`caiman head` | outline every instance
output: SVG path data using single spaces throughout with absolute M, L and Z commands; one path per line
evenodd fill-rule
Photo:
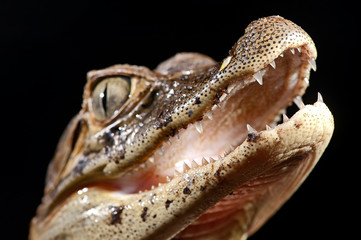
M 195 53 L 181 53 L 162 63 L 153 72 L 145 67 L 126 65 L 117 65 L 101 70 L 89 72 L 84 92 L 82 109 L 70 123 L 60 141 L 55 156 L 48 169 L 44 197 L 36 215 L 31 222 L 30 239 L 245 239 L 260 228 L 296 190 L 314 167 L 330 140 L 333 130 L 333 117 L 320 96 L 314 105 L 305 105 L 301 99 L 309 83 L 310 69 L 316 70 L 316 48 L 311 38 L 297 25 L 278 16 L 259 19 L 251 23 L 223 61 L 218 63 L 206 56 Z M 299 111 L 289 118 L 284 115 L 282 124 L 279 120 L 283 110 L 294 101 L 300 107 Z

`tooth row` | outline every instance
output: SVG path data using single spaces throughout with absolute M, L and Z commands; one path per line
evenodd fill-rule
M 263 75 L 262 70 L 259 71 L 253 74 L 253 78 L 261 85 L 263 84 Z M 313 70 L 315 71 L 317 70 L 317 66 L 316 63 L 315 58 L 311 57 L 313 58 L 308 59 L 308 62 Z M 294 48 L 288 50 L 293 54 L 297 53 L 296 52 L 296 49 L 300 53 L 302 52 L 302 48 L 300 47 L 296 47 L 298 48 Z M 274 60 L 269 63 L 269 65 L 274 69 L 276 69 L 276 64 Z M 278 56 L 280 57 L 284 57 L 284 54 L 282 53 Z M 305 79 L 306 83 L 308 83 L 308 79 Z
M 294 104 L 300 109 L 304 109 L 305 105 L 301 97 L 302 96 L 298 96 L 293 99 Z M 183 169 L 186 170 L 196 167 L 200 166 L 196 161 L 192 160 L 190 164 L 184 163 Z M 193 124 L 198 133 L 201 134 L 203 133 L 202 121 L 198 121 Z M 283 121 L 283 122 L 287 122 L 289 119 L 286 114 L 286 113 L 285 109 L 282 109 L 280 114 L 282 115 Z M 249 133 L 253 134 L 257 133 L 257 130 L 253 128 L 250 124 L 247 124 L 246 126 Z M 205 114 L 211 121 L 213 119 L 211 110 Z M 224 156 L 228 155 L 230 152 L 234 150 L 234 148 L 231 144 L 230 149 L 230 150 L 224 152 Z M 319 102 L 323 102 L 323 98 L 319 92 L 318 95 L 317 101 Z M 164 151 L 164 147 L 162 146 L 158 151 L 159 154 L 162 155 Z M 202 159 L 202 165 L 206 163 L 212 162 L 214 159 L 210 158 L 210 161 L 207 160 L 203 161 Z M 268 130 L 272 129 L 270 126 L 266 125 L 266 130 Z M 170 138 L 169 141 L 170 143 Z
M 218 159 L 212 158 L 214 157 L 209 157 L 208 159 L 204 157 L 199 161 L 193 160 L 195 159 L 189 160 L 184 160 L 182 165 L 178 167 L 174 170 L 174 176 L 177 176 L 182 174 L 185 173 L 191 169 L 194 169 L 207 164 L 212 163 L 219 160 L 223 158 L 230 153 L 235 150 L 236 146 L 230 145 L 228 149 L 229 150 L 224 151 L 223 156 L 219 156 Z M 253 133 L 253 134 L 257 133 L 257 129 L 256 131 L 251 125 L 247 124 L 247 129 L 249 133 Z M 198 130 L 199 126 L 195 125 L 198 132 L 201 132 Z M 169 182 L 171 178 L 167 176 L 167 180 L 169 180 Z M 266 126 L 267 130 L 271 128 L 268 126 Z M 202 122 L 198 122 L 196 123 L 200 123 Z
M 201 163 L 198 162 L 194 160 L 185 160 L 183 163 L 182 170 L 178 170 L 179 168 L 175 170 L 174 175 L 178 175 L 187 171 L 190 169 L 199 167 L 200 166 L 211 163 L 217 161 L 213 158 L 211 157 L 207 160 L 206 158 L 202 158 Z M 301 97 L 297 96 L 293 101 L 298 107 L 300 109 L 304 109 L 305 105 Z M 199 134 L 203 134 L 202 121 L 198 121 L 193 124 Z M 246 126 L 249 133 L 253 134 L 257 133 L 257 130 L 253 128 L 250 124 L 247 124 Z M 229 150 L 224 152 L 224 156 L 228 155 L 231 152 L 236 148 L 230 144 Z M 285 109 L 281 114 L 283 117 L 283 122 L 287 122 L 289 119 L 285 113 Z M 163 155 L 164 151 L 164 147 L 162 146 L 157 150 L 158 154 Z M 206 116 L 211 120 L 213 119 L 211 110 L 204 115 Z M 318 93 L 317 101 L 319 102 L 323 102 L 323 99 L 320 93 Z M 270 130 L 273 128 L 267 125 L 266 126 L 266 130 Z M 150 160 L 148 161 L 152 163 L 154 162 L 154 158 L 153 156 L 151 162 Z M 142 168 L 146 167 L 146 164 L 143 165 L 145 166 L 141 165 Z M 179 139 L 179 135 L 177 135 L 176 138 Z M 170 139 L 169 140 L 169 144 L 171 144 Z M 220 155 L 218 159 L 222 158 Z
M 185 173 L 191 169 L 194 169 L 208 164 L 213 163 L 223 158 L 220 156 L 219 155 L 218 159 L 213 159 L 215 158 L 209 157 L 208 159 L 204 157 L 200 160 L 201 162 L 194 160 L 195 159 L 189 160 L 184 160 L 182 166 L 180 167 L 176 167 L 176 169 L 174 171 L 174 176 L 181 175 L 179 174 Z M 232 148 L 234 149 L 233 145 L 230 149 Z M 228 153 L 231 152 L 230 150 Z
M 293 101 L 295 104 L 299 109 L 303 109 L 305 106 L 301 96 L 298 96 L 294 98 Z M 284 124 L 285 122 L 289 121 L 289 117 L 286 114 L 286 110 L 284 109 L 282 109 L 280 113 L 282 116 Z M 250 124 L 248 124 L 246 125 L 248 132 L 248 133 L 253 134 L 257 133 L 257 130 L 253 128 Z M 317 96 L 317 102 L 319 102 L 324 103 L 322 95 L 318 91 Z M 266 125 L 266 130 L 270 130 L 274 128 L 277 124 L 275 126 L 271 127 L 268 125 Z M 275 121 L 276 122 L 279 120 Z
M 222 159 L 231 152 L 235 150 L 235 146 L 231 145 L 230 144 L 229 149 L 230 150 L 225 151 L 223 157 L 219 155 L 218 159 L 213 159 L 215 158 L 209 157 L 207 160 L 204 156 L 201 160 L 201 162 L 197 162 L 197 161 L 193 159 L 191 160 L 187 160 L 183 161 L 181 168 L 179 167 L 174 170 L 174 176 L 177 176 L 182 174 L 185 173 L 191 169 L 194 169 L 207 164 L 213 163 L 218 160 Z M 298 96 L 294 99 L 294 103 L 300 108 L 298 109 L 302 109 L 306 106 L 305 105 L 301 97 L 299 96 Z M 250 124 L 247 124 L 246 126 L 249 134 L 256 134 L 257 130 L 253 128 Z M 317 101 L 318 102 L 322 102 L 323 104 L 323 99 L 322 95 L 318 92 Z M 282 114 L 283 118 L 283 122 L 285 122 L 289 121 L 289 119 L 285 113 L 285 112 Z M 171 181 L 172 177 L 166 176 L 167 183 Z M 266 125 L 266 130 L 272 130 L 273 128 L 268 125 Z

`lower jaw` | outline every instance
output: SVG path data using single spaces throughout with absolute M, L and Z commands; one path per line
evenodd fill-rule
M 273 211 L 280 207 L 280 202 L 274 199 L 274 192 L 277 192 L 277 198 L 288 198 L 289 191 L 295 184 L 299 184 L 300 180 L 309 167 L 310 162 L 308 161 L 310 156 L 308 154 L 304 154 L 285 162 L 270 169 L 261 175 L 253 179 L 231 192 L 219 202 L 208 210 L 194 222 L 177 235 L 176 239 L 228 239 L 232 233 L 242 226 L 245 229 L 239 229 L 239 231 L 250 235 L 257 231 L 259 227 L 272 216 L 268 215 L 266 219 L 265 217 L 256 213 L 262 212 Z

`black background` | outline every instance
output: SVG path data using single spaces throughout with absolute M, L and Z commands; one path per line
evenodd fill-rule
M 352 186 L 359 183 L 357 172 L 359 158 L 357 154 L 359 138 L 356 134 L 359 123 L 356 104 L 360 102 L 356 93 L 359 88 L 354 73 L 360 71 L 357 61 L 359 50 L 358 41 L 360 29 L 356 10 L 358 6 L 353 6 L 345 1 L 290 1 L 286 2 L 266 1 L 184 1 L 156 3 L 149 1 L 145 3 L 133 1 L 105 1 L 93 2 L 80 0 L 67 4 L 62 1 L 22 1 L 0 1 L 0 60 L 2 138 L 1 151 L 1 201 L 2 239 L 27 239 L 28 224 L 41 200 L 47 166 L 54 152 L 58 140 L 69 119 L 80 110 L 83 88 L 87 71 L 106 67 L 118 63 L 126 63 L 147 66 L 152 69 L 159 63 L 178 52 L 187 51 L 197 51 L 208 55 L 219 61 L 223 59 L 251 21 L 268 15 L 280 15 L 293 21 L 304 28 L 313 39 L 318 50 L 317 72 L 312 72 L 310 86 L 304 98 L 305 104 L 316 101 L 318 91 L 322 92 L 325 102 L 334 114 L 336 127 L 333 139 L 318 165 L 300 189 L 270 221 L 250 239 L 325 239 L 331 237 L 344 239 L 355 230 L 352 223 L 359 223 L 359 207 L 356 203 L 359 187 Z

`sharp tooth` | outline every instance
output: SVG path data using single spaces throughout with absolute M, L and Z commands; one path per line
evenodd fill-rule
M 213 111 L 218 107 L 216 106 L 218 105 L 214 104 L 211 109 Z
M 321 93 L 318 92 L 318 97 L 317 102 L 319 102 L 324 103 L 323 98 L 321 94 Z
M 203 130 L 201 121 L 197 122 L 195 122 L 194 125 L 196 129 L 198 132 L 198 133 L 202 134 Z
M 153 186 L 152 184 L 151 189 L 154 190 L 155 188 L 154 184 Z
M 168 143 L 167 141 L 168 145 L 171 145 L 172 141 L 171 143 L 171 138 L 169 136 Z
M 284 57 L 284 54 L 282 53 L 278 56 L 283 57 Z
M 209 163 L 203 156 L 202 161 L 202 165 L 208 164 Z
M 256 133 L 257 131 L 252 127 L 248 124 L 247 125 L 247 129 L 249 133 Z
M 149 158 L 149 162 L 152 163 L 154 163 L 154 158 L 155 160 L 154 155 L 151 155 L 153 156 Z
M 181 174 L 178 170 L 174 170 L 174 176 L 177 176 Z
M 216 161 L 216 160 L 211 157 L 209 159 L 209 163 L 212 163 Z
M 166 176 L 167 183 L 168 182 L 172 181 L 170 180 L 172 179 L 168 176 Z
M 158 150 L 159 155 L 163 155 L 164 153 L 164 146 L 161 146 Z
M 317 70 L 317 67 L 316 62 L 314 58 L 312 58 L 308 60 L 309 64 L 310 64 L 312 69 L 315 71 Z
M 274 59 L 271 63 L 270 61 L 270 64 L 275 70 L 276 66 Z
M 271 126 L 270 125 L 271 129 L 272 129 L 278 125 L 277 123 L 280 119 L 280 117 L 276 117 L 278 118 L 275 120 L 276 121 L 270 124 Z
M 230 151 L 234 151 L 235 149 L 235 145 L 234 147 L 231 143 L 230 146 Z
M 263 84 L 262 74 L 261 71 L 259 71 L 254 74 L 253 75 L 253 76 L 257 82 L 261 85 Z
M 187 171 L 188 170 L 192 168 L 185 163 L 187 162 L 184 162 L 183 167 L 183 172 Z
M 219 98 L 220 102 L 224 101 L 225 97 L 226 99 L 227 94 L 226 93 L 222 93 L 224 94 Z
M 244 233 L 242 233 L 240 240 L 247 240 L 248 238 L 248 233 L 246 232 Z M 247 210 L 247 212 L 248 212 L 248 211 Z
M 213 120 L 212 113 L 211 111 L 208 112 L 204 114 L 208 117 L 208 119 Z
M 307 86 L 309 86 L 309 79 L 306 77 L 305 76 L 304 80 Z
M 302 96 L 299 96 L 295 97 L 293 101 L 297 106 L 299 109 L 303 109 L 305 106 L 303 101 L 301 97 Z
M 286 114 L 283 114 L 283 122 L 285 122 L 289 121 L 289 119 Z
M 297 50 L 301 53 L 302 50 L 301 47 L 298 47 Z
M 268 125 L 266 125 L 266 130 L 271 130 L 272 128 Z
M 293 49 L 290 49 L 291 53 L 294 54 L 295 54 L 295 49 L 291 48 Z
M 175 135 L 176 139 L 179 140 L 180 138 L 178 131 Z
M 195 160 L 193 159 L 191 162 L 191 167 L 193 168 L 197 168 L 199 166 Z
M 230 85 L 227 89 L 227 93 L 229 93 L 235 88 L 236 84 L 235 82 L 234 84 Z

